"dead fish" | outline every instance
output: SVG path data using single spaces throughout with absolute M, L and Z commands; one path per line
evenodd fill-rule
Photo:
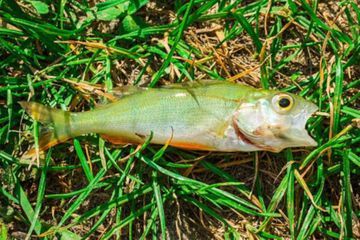
M 31 117 L 45 125 L 45 131 L 40 135 L 39 146 L 40 152 L 71 138 L 85 134 L 94 133 L 100 134 L 103 138 L 115 144 L 142 144 L 151 133 L 154 133 L 150 143 L 163 144 L 167 142 L 172 146 L 185 149 L 226 152 L 267 150 L 265 151 L 278 152 L 287 147 L 316 146 L 316 142 L 310 137 L 305 128 L 305 124 L 312 114 L 318 109 L 316 105 L 297 95 L 273 90 L 256 89 L 251 87 L 234 83 L 219 81 L 204 81 L 185 84 L 175 84 L 160 88 L 150 88 L 128 87 L 123 92 L 117 101 L 99 107 L 92 111 L 78 112 L 70 112 L 50 108 L 35 102 L 19 102 Z

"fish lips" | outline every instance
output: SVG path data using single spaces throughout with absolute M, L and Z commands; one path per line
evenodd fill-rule
M 289 132 L 289 136 L 291 136 L 292 143 L 292 147 L 303 147 L 310 146 L 314 147 L 318 145 L 316 141 L 311 137 L 305 128 L 307 122 L 310 118 L 318 109 L 318 108 L 315 104 L 311 103 L 309 103 L 307 107 L 305 107 L 301 114 L 296 118 L 295 119 L 295 124 L 293 125 L 297 126 Z

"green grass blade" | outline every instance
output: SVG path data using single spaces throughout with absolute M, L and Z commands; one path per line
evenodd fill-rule
M 47 154 L 44 167 L 42 169 L 40 178 L 38 186 L 38 191 L 36 203 L 33 216 L 30 227 L 26 236 L 26 239 L 30 239 L 31 235 L 37 224 L 38 224 L 40 211 L 42 207 L 42 203 L 44 199 L 44 197 L 46 186 L 47 169 L 49 165 L 50 161 L 51 153 L 52 153 L 51 149 L 50 149 Z
M 158 212 L 159 210 L 159 215 L 161 230 L 161 237 L 162 239 L 166 239 L 166 221 L 164 209 L 163 202 L 159 185 L 157 181 L 157 172 L 153 171 L 152 175 L 152 179 L 153 183 L 152 182 L 154 194 L 156 200 L 157 208 Z
M 194 1 L 195 0 L 192 0 L 188 3 L 187 8 L 182 21 L 180 25 L 174 42 L 175 42 L 170 51 L 167 55 L 167 57 L 161 67 L 156 73 L 153 77 L 151 82 L 149 86 L 152 87 L 154 87 L 160 78 L 161 78 L 164 71 L 167 68 L 171 61 L 173 55 L 176 49 L 176 46 L 177 44 L 180 40 L 182 36 L 184 30 L 187 23 L 191 8 L 192 8 Z
M 35 216 L 35 213 L 28 198 L 27 198 L 26 194 L 23 189 L 19 182 L 16 182 L 16 186 L 15 190 L 18 198 L 19 203 L 22 209 L 29 220 L 30 222 L 34 220 L 35 222 L 34 226 L 34 230 L 38 235 L 41 234 L 42 230 L 42 225 L 38 219 L 33 217 Z
M 74 147 L 81 164 L 82 167 L 86 177 L 88 178 L 86 179 L 90 182 L 92 181 L 94 177 L 92 171 L 91 171 L 87 160 L 83 151 L 82 150 L 80 143 L 78 139 L 74 139 Z
M 352 196 L 351 183 L 350 176 L 351 178 L 350 165 L 350 159 L 349 161 L 350 150 L 347 150 L 347 151 L 343 153 L 343 166 L 342 171 L 343 179 L 342 177 L 343 187 L 342 185 L 343 191 L 343 206 L 342 208 L 344 212 L 343 217 L 344 215 L 345 225 L 345 238 L 349 239 L 353 238 L 353 233 L 352 229 L 353 227 L 352 218 L 353 220 L 352 213 Z
M 295 215 L 295 184 L 294 171 L 293 156 L 291 150 L 287 149 L 285 153 L 285 156 L 289 165 L 287 170 L 288 180 L 288 184 L 286 192 L 286 200 L 287 212 L 287 216 L 289 223 L 289 227 L 291 238 L 291 239 L 295 239 L 295 220 L 296 222 Z
M 334 96 L 333 100 L 334 114 L 333 132 L 334 134 L 338 133 L 339 129 L 340 120 L 341 104 L 341 98 L 343 90 L 343 77 L 344 79 L 343 73 L 344 75 L 343 70 L 342 60 L 339 56 L 336 61 L 336 66 L 335 85 Z

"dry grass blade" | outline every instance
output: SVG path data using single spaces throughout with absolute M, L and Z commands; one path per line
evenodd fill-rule
M 44 238 L 49 239 L 159 239 L 360 239 L 360 233 L 356 228 L 360 223 L 358 178 L 360 173 L 359 124 L 360 71 L 359 64 L 360 9 L 358 0 L 337 1 L 277 0 L 234 1 L 204 0 L 188 1 L 126 0 L 65 1 L 2 0 L 0 6 L 0 239 Z M 183 150 L 168 146 L 172 138 L 164 146 L 150 145 L 113 145 L 100 135 L 92 133 L 52 147 L 44 164 L 44 153 L 37 153 L 33 160 L 20 159 L 28 149 L 38 148 L 42 128 L 26 114 L 16 102 L 21 101 L 34 101 L 50 107 L 75 112 L 82 112 L 97 108 L 100 104 L 118 101 L 144 88 L 195 81 L 204 79 L 238 82 L 256 87 L 294 93 L 316 104 L 320 110 L 307 121 L 307 131 L 318 142 L 318 147 L 294 148 L 278 153 L 257 152 L 255 165 L 253 153 L 219 153 Z

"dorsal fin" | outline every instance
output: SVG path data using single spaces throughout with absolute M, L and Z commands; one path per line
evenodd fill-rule
M 160 87 L 153 89 L 156 90 L 167 89 L 182 90 L 186 91 L 198 102 L 197 98 L 195 93 L 196 89 L 201 88 L 208 86 L 220 85 L 229 84 L 229 85 L 233 84 L 235 84 L 230 82 L 218 80 L 198 80 L 194 81 L 191 81 L 179 83 L 175 83 L 167 85 L 164 85 Z M 141 87 L 130 85 L 125 85 L 127 86 L 122 86 L 113 88 L 112 92 L 106 93 L 106 98 L 113 102 L 114 102 L 125 97 L 136 94 L 151 90 L 154 88 Z
M 140 87 L 131 85 L 127 85 L 125 86 L 117 87 L 113 88 L 112 93 L 117 96 L 120 97 L 122 97 L 130 95 L 144 91 L 145 91 L 149 88 L 144 87 Z
M 175 83 L 167 85 L 164 85 L 156 89 L 183 89 L 189 91 L 191 94 L 191 89 L 201 87 L 219 84 L 224 84 L 225 82 L 226 81 L 214 80 L 200 80 L 196 81 L 191 81 L 179 83 Z M 112 92 L 108 93 L 106 93 L 107 97 L 108 98 L 112 101 L 116 101 L 118 99 L 131 95 L 143 92 L 149 90 L 150 88 L 145 87 L 141 87 L 130 85 L 126 85 L 124 86 L 116 87 L 112 89 Z
M 113 88 L 112 93 L 115 96 L 119 98 L 126 96 L 131 95 L 144 91 L 145 91 L 149 88 L 144 87 L 140 87 L 131 85 L 127 85 L 125 86 L 117 87 Z
M 167 85 L 161 86 L 161 88 L 172 89 L 179 89 L 190 88 L 194 88 L 208 86 L 212 85 L 223 84 L 227 81 L 215 80 L 208 79 L 210 80 L 200 80 L 190 81 L 179 83 L 175 83 Z
M 149 89 L 145 87 L 141 87 L 130 85 L 125 85 L 127 86 L 122 86 L 113 88 L 111 92 L 108 92 L 104 94 L 105 97 L 112 102 L 115 102 L 120 99 L 124 97 L 139 93 L 145 91 Z M 100 105 L 102 105 L 101 102 Z
M 163 86 L 160 88 L 165 89 L 179 89 L 184 90 L 190 94 L 194 99 L 197 103 L 199 105 L 200 105 L 197 97 L 196 90 L 198 88 L 202 88 L 208 86 L 212 86 L 227 83 L 229 82 L 217 80 L 197 80 L 195 81 L 191 81 L 180 83 L 176 83 L 168 85 Z

